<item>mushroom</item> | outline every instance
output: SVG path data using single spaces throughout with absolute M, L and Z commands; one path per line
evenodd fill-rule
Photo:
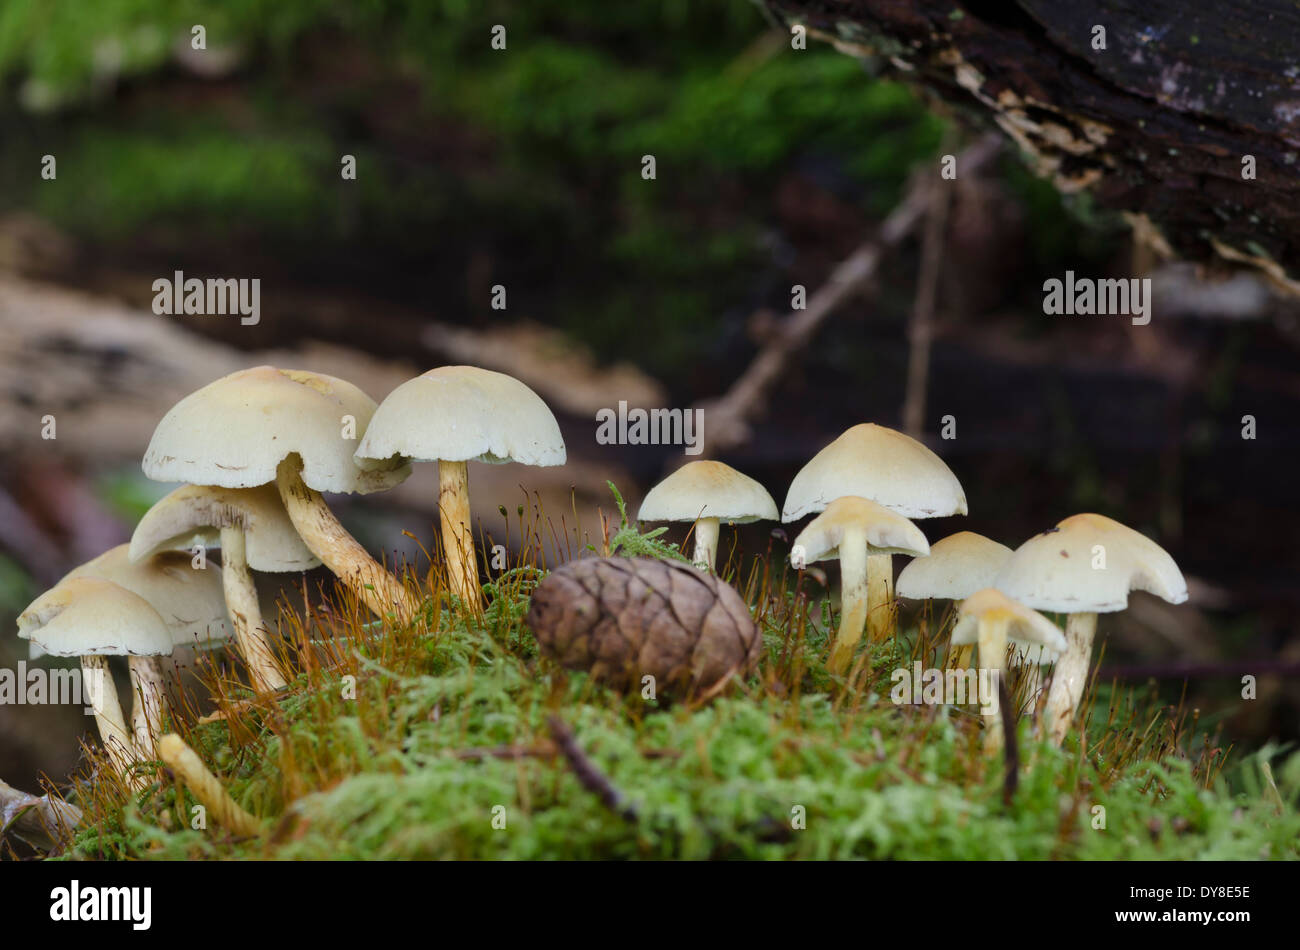
M 152 757 L 152 745 L 138 746 L 127 726 L 106 656 L 127 655 L 135 698 L 133 715 L 136 737 L 155 735 L 162 724 L 154 719 L 161 712 L 161 680 L 154 657 L 172 653 L 172 638 L 160 614 L 146 600 L 114 583 L 93 576 L 66 579 L 32 602 L 17 618 L 18 637 L 36 641 L 47 654 L 60 657 L 79 657 L 85 678 L 101 739 L 116 770 L 135 787 L 141 787 L 127 772 L 138 751 Z
M 1010 548 L 977 533 L 962 530 L 933 543 L 928 556 L 914 559 L 899 573 L 895 590 L 899 596 L 911 599 L 940 599 L 961 600 L 982 589 L 992 586 L 997 573 L 1013 552 Z M 965 667 L 969 661 L 970 646 L 963 646 L 954 653 L 952 666 Z
M 762 520 L 777 520 L 779 516 L 774 500 L 759 482 L 720 462 L 701 460 L 688 463 L 654 486 L 642 502 L 636 518 L 643 521 L 695 522 L 694 561 L 697 567 L 712 571 L 715 563 L 720 520 L 741 524 Z
M 540 466 L 564 465 L 567 453 L 556 419 L 541 398 L 527 386 L 511 376 L 471 366 L 442 366 L 397 386 L 379 405 L 355 454 L 361 466 L 404 466 L 408 460 L 439 462 L 441 534 L 451 590 L 465 602 L 479 605 L 481 598 L 470 514 L 467 461 L 478 461 L 496 464 L 511 462 Z
M 248 664 L 254 687 L 260 691 L 277 690 L 287 685 L 265 633 L 255 585 L 250 570 L 285 573 L 305 571 L 320 565 L 320 560 L 307 548 L 293 526 L 274 486 L 268 485 L 245 489 L 188 485 L 171 492 L 151 508 L 137 525 L 130 544 L 130 560 L 136 563 L 164 550 L 188 550 L 197 545 L 221 548 L 224 596 L 241 653 Z
M 798 570 L 811 562 L 838 558 L 841 563 L 841 622 L 830 664 L 832 672 L 842 672 L 847 666 L 854 647 L 861 636 L 873 604 L 885 605 L 888 599 L 880 595 L 878 587 L 873 600 L 871 584 L 880 584 L 883 577 L 869 573 L 871 558 L 887 558 L 895 554 L 922 556 L 930 551 L 929 545 L 919 528 L 906 518 L 870 500 L 854 496 L 843 496 L 832 501 L 823 512 L 803 529 L 792 544 L 791 562 Z
M 399 619 L 408 619 L 417 609 L 412 598 L 392 574 L 382 568 L 342 526 L 322 498 L 320 492 L 367 493 L 389 489 L 408 477 L 410 468 L 399 459 L 359 466 L 353 459 L 353 441 L 364 433 L 375 410 L 375 402 L 353 384 L 324 374 L 260 366 L 223 377 L 185 397 L 168 411 L 154 433 L 143 460 L 144 472 L 150 479 L 229 488 L 252 488 L 275 483 L 289 517 L 306 546 L 379 616 L 395 611 Z M 223 551 L 238 559 L 237 541 Z
M 1124 610 L 1131 590 L 1146 590 L 1173 604 L 1186 601 L 1188 594 L 1185 580 L 1171 556 L 1150 539 L 1116 521 L 1098 514 L 1077 514 L 1022 544 L 1000 571 L 994 585 L 1009 596 L 1034 609 L 1068 613 L 1065 648 L 1055 667 L 1043 717 L 1053 742 L 1061 744 L 1080 703 L 1086 682 L 1098 613 Z
M 1056 650 L 1065 649 L 1065 639 L 1058 628 L 1043 615 L 1015 601 L 997 589 L 985 588 L 975 592 L 962 601 L 958 609 L 959 619 L 953 630 L 952 639 L 953 644 L 978 644 L 981 667 L 992 671 L 998 680 L 1004 675 L 1008 642 L 1040 644 Z M 996 727 L 999 720 L 999 701 L 996 693 L 991 697 L 981 697 L 985 707 L 993 710 L 987 714 L 986 748 L 995 749 L 1001 745 L 1001 733 Z
M 792 480 L 782 513 L 783 522 L 792 522 L 810 513 L 824 510 L 831 501 L 842 496 L 865 497 L 907 518 L 931 518 L 967 513 L 967 503 L 962 487 L 947 465 L 925 445 L 895 430 L 869 423 L 853 426 L 814 456 Z M 873 555 L 867 570 L 873 578 L 868 618 L 872 641 L 885 640 L 892 628 L 892 610 L 886 609 L 893 599 L 892 555 L 886 553 Z
M 129 557 L 129 546 L 124 544 L 115 547 L 68 573 L 55 587 L 75 579 L 89 577 L 109 581 L 144 599 L 161 617 L 168 630 L 173 647 L 184 645 L 217 646 L 228 640 L 231 634 L 222 593 L 222 571 L 214 565 L 205 570 L 194 569 L 188 556 L 168 551 L 134 564 Z M 141 714 L 132 718 L 138 745 L 147 752 L 152 750 L 152 736 L 156 736 L 165 702 L 162 672 L 154 658 L 145 658 L 133 663 L 133 678 L 149 687 L 143 697 L 137 693 L 134 708 Z

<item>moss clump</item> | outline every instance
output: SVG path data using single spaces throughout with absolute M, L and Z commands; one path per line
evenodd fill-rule
M 612 691 L 542 659 L 522 619 L 540 572 L 526 562 L 487 585 L 487 610 L 467 617 L 431 589 L 422 616 L 406 627 L 369 621 L 344 592 L 327 615 L 283 614 L 301 673 L 285 695 L 250 700 L 228 676 L 210 669 L 206 678 L 226 719 L 196 726 L 185 712 L 177 726 L 243 807 L 266 820 L 265 835 L 236 841 L 220 828 L 193 829 L 193 801 L 158 767 L 150 787 L 135 797 L 107 776 L 75 786 L 89 821 L 68 854 L 73 857 L 134 859 L 293 858 L 1059 858 L 1295 858 L 1300 856 L 1300 754 L 1281 759 L 1269 748 L 1223 772 L 1224 753 L 1179 710 L 1156 706 L 1154 695 L 1115 690 L 1093 710 L 1086 746 L 1073 735 L 1062 750 L 1034 741 L 1021 721 L 1019 788 L 1004 804 L 1002 763 L 983 756 L 979 710 L 957 706 L 895 705 L 890 699 L 892 671 L 916 661 L 938 666 L 944 638 L 927 623 L 891 644 L 860 653 L 847 679 L 825 671 L 833 622 L 829 605 L 807 595 L 789 575 L 758 561 L 740 587 L 756 609 L 765 644 L 757 673 L 708 705 L 666 704 Z M 585 754 L 636 810 L 634 821 L 609 811 L 580 783 L 547 724 L 552 715 L 568 724 Z M 1260 769 L 1272 758 L 1275 781 Z

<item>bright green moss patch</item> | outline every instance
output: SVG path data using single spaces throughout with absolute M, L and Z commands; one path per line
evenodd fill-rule
M 537 572 L 520 568 L 489 587 L 490 607 L 477 621 L 428 601 L 424 618 L 409 628 L 378 627 L 344 610 L 312 631 L 311 660 L 286 695 L 237 708 L 238 690 L 220 701 L 230 718 L 191 729 L 188 740 L 243 807 L 266 821 L 264 836 L 234 841 L 220 828 L 192 829 L 194 802 L 163 773 L 137 798 L 110 784 L 77 786 L 90 820 L 71 856 L 128 859 L 701 858 L 925 859 L 1294 858 L 1300 855 L 1300 757 L 1267 749 L 1223 772 L 1223 753 L 1179 711 L 1156 708 L 1153 697 L 1120 691 L 1092 710 L 1088 749 L 1081 755 L 1074 735 L 1060 751 L 1032 740 L 1028 721 L 1021 721 L 1019 786 L 1008 806 L 1003 799 L 1003 762 L 984 754 L 981 720 L 975 708 L 893 704 L 890 672 L 944 652 L 921 634 L 861 655 L 848 685 L 825 671 L 828 626 L 784 578 L 755 574 L 743 587 L 761 611 L 766 648 L 758 672 L 708 706 L 668 705 L 614 692 L 541 659 L 522 620 Z M 635 822 L 616 815 L 579 781 L 547 724 L 556 715 L 570 727 L 584 753 L 636 810 Z M 661 544 L 626 525 L 617 535 L 626 549 Z M 1260 766 L 1272 758 L 1275 781 L 1270 785 Z

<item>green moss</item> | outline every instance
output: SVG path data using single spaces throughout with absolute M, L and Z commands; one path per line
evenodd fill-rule
M 1061 750 L 1033 740 L 1027 720 L 1019 723 L 1020 783 L 1009 805 L 1003 801 L 1003 763 L 984 754 L 980 716 L 973 707 L 894 705 L 891 672 L 918 659 L 933 663 L 942 650 L 916 631 L 859 655 L 858 670 L 847 683 L 829 675 L 822 663 L 835 622 L 787 587 L 790 575 L 757 563 L 742 588 L 762 609 L 765 651 L 758 672 L 706 706 L 668 705 L 619 694 L 543 660 L 523 619 L 539 570 L 517 567 L 488 586 L 489 606 L 480 620 L 468 619 L 431 596 L 419 621 L 409 627 L 364 623 L 340 609 L 312 637 L 327 650 L 279 699 L 254 700 L 237 709 L 212 679 L 229 719 L 188 729 L 188 740 L 242 806 L 265 820 L 266 833 L 252 840 L 233 841 L 219 828 L 191 829 L 194 801 L 160 771 L 146 791 L 133 797 L 102 782 L 76 788 L 89 819 L 68 857 L 151 859 L 595 858 L 1152 859 L 1300 857 L 1300 756 L 1267 747 L 1226 774 L 1213 738 L 1191 727 L 1182 712 L 1162 709 L 1155 694 L 1105 689 L 1092 707 L 1086 749 L 1073 734 Z M 608 811 L 581 783 L 553 742 L 547 719 L 556 714 L 571 727 L 582 750 L 636 810 L 634 822 Z M 626 552 L 681 556 L 624 520 L 615 541 Z M 1277 790 L 1260 771 L 1271 760 Z

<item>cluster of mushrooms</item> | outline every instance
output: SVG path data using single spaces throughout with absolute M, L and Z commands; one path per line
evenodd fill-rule
M 155 430 L 142 463 L 150 480 L 187 483 L 161 499 L 142 517 L 130 541 L 73 570 L 18 617 L 18 636 L 30 641 L 32 654 L 80 658 L 100 736 L 116 769 L 135 786 L 133 762 L 155 760 L 168 700 L 158 661 L 183 644 L 202 650 L 234 641 L 257 691 L 281 690 L 287 680 L 267 631 L 252 572 L 300 572 L 323 564 L 376 614 L 409 621 L 419 607 L 418 598 L 374 559 L 339 523 L 320 493 L 369 493 L 391 488 L 409 476 L 411 461 L 438 461 L 441 541 L 450 592 L 476 607 L 481 596 L 470 524 L 467 461 L 563 465 L 567 455 L 556 419 L 538 395 L 512 377 L 474 367 L 452 366 L 436 368 L 399 386 L 380 405 L 344 379 L 263 365 L 224 377 L 187 396 L 168 411 Z M 109 656 L 127 656 L 134 697 L 129 727 L 107 665 Z M 210 548 L 221 548 L 221 567 L 191 556 Z
M 1146 590 L 1174 604 L 1188 599 L 1186 583 L 1170 554 L 1143 535 L 1101 514 L 1077 514 L 1012 549 L 979 534 L 962 531 L 931 544 L 911 519 L 967 515 L 965 492 L 947 465 L 926 446 L 900 432 L 870 423 L 851 427 L 813 457 L 793 479 L 780 516 L 773 499 L 758 482 L 720 462 L 696 460 L 683 466 L 649 491 L 638 513 L 639 520 L 694 522 L 694 560 L 701 569 L 713 570 L 720 522 L 793 521 L 817 513 L 792 542 L 791 565 L 800 570 L 813 561 L 840 560 L 842 613 L 829 667 L 844 673 L 865 631 L 874 643 L 890 638 L 896 626 L 893 556 L 914 558 L 898 575 L 897 594 L 908 599 L 958 601 L 952 646 L 978 645 L 980 666 L 1002 676 L 1009 660 L 1025 668 L 1031 709 L 1041 691 L 1041 665 L 1055 664 L 1042 714 L 1046 733 L 1059 745 L 1074 720 L 1086 685 L 1098 613 L 1125 610 L 1131 590 Z M 999 710 L 994 697 L 988 724 L 990 745 L 997 745 Z M 1039 610 L 1068 614 L 1065 633 Z M 968 647 L 956 657 L 962 667 L 971 660 Z
M 204 650 L 233 642 L 258 692 L 282 689 L 287 677 L 263 619 L 252 572 L 296 573 L 323 564 L 378 616 L 409 621 L 419 608 L 419 597 L 373 558 L 339 523 L 320 493 L 369 493 L 392 488 L 410 475 L 412 461 L 439 462 L 440 545 L 450 593 L 475 610 L 482 596 L 470 519 L 467 462 L 563 465 L 567 455 L 558 424 L 541 398 L 517 379 L 473 366 L 441 366 L 403 384 L 378 405 L 353 384 L 324 374 L 262 366 L 228 375 L 187 396 L 168 411 L 155 430 L 142 462 L 150 479 L 185 483 L 152 506 L 126 543 L 77 568 L 23 611 L 17 629 L 34 653 L 79 658 L 93 689 L 97 725 L 111 762 L 133 785 L 133 763 L 155 759 L 169 705 L 160 661 L 181 644 Z M 892 429 L 864 423 L 848 430 L 814 457 L 792 481 L 782 513 L 760 483 L 715 460 L 689 462 L 652 489 L 641 504 L 638 520 L 692 522 L 696 567 L 713 572 L 720 524 L 817 516 L 795 538 L 790 559 L 799 570 L 812 561 L 840 560 L 842 580 L 841 621 L 830 665 L 843 672 L 865 630 L 875 642 L 890 637 L 895 626 L 893 555 L 915 557 L 898 579 L 898 594 L 910 598 L 960 600 L 952 644 L 978 644 L 981 665 L 1003 671 L 1009 653 L 1021 665 L 1055 664 L 1044 717 L 1058 743 L 1072 723 L 1085 685 L 1098 612 L 1124 610 L 1130 590 L 1148 590 L 1174 603 L 1187 599 L 1186 584 L 1168 553 L 1138 533 L 1101 515 L 1078 514 L 1012 550 L 966 531 L 930 545 L 911 519 L 967 513 L 964 491 L 948 467 L 924 445 Z M 126 656 L 133 690 L 130 724 L 113 687 L 109 656 Z M 1069 614 L 1064 636 L 1038 609 Z M 213 546 L 221 549 L 221 567 L 192 556 Z

